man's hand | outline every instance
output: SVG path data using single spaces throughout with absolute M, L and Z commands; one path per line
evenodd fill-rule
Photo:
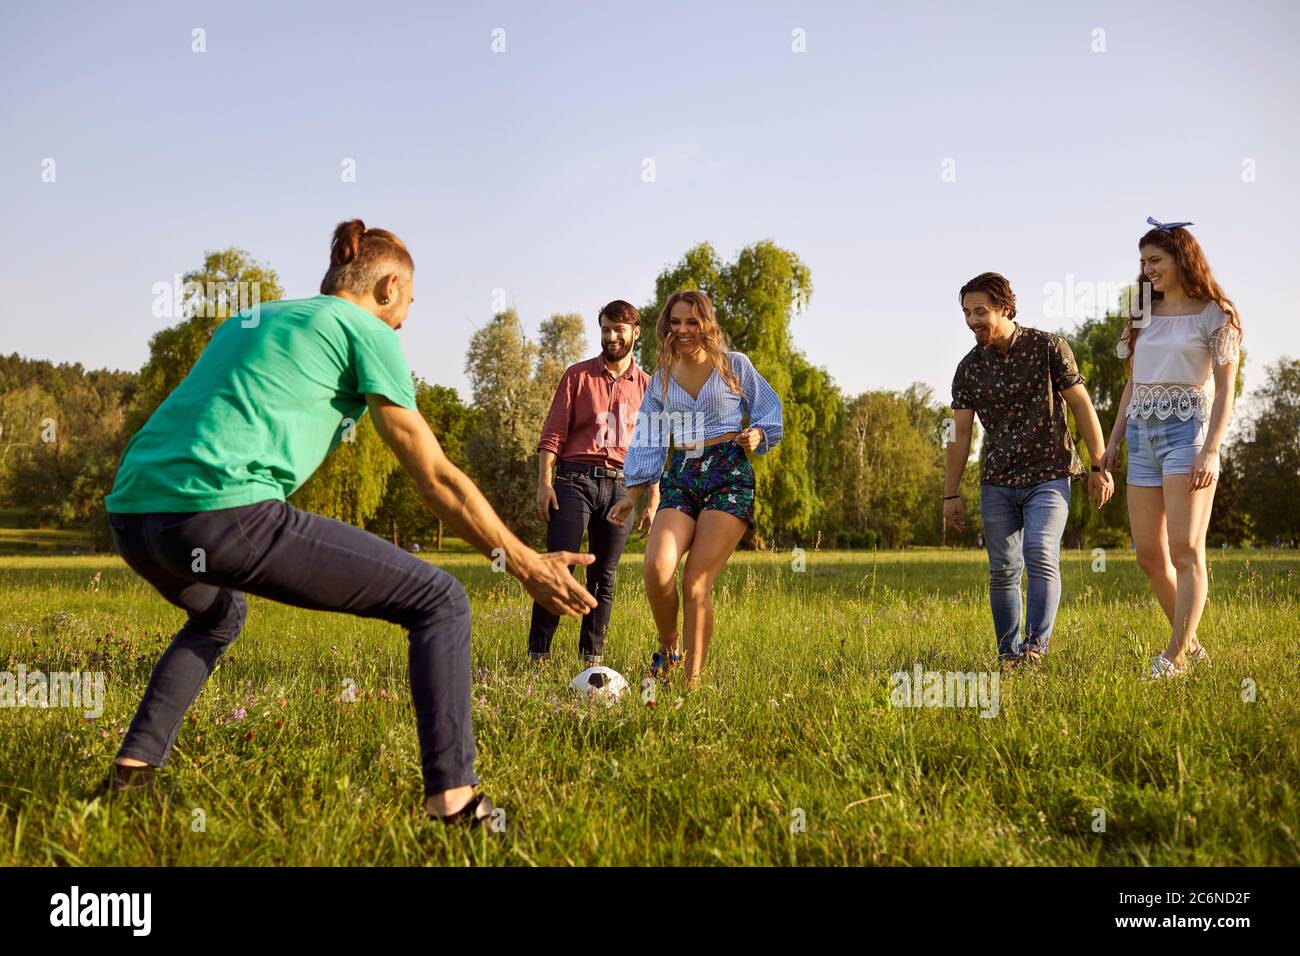
M 755 451 L 765 438 L 765 434 L 761 428 L 754 427 L 750 427 L 741 432 L 733 441 L 747 452 L 751 452 Z
M 960 532 L 965 530 L 966 524 L 963 500 L 959 497 L 953 497 L 944 501 L 943 515 L 945 523 Z
M 596 606 L 596 601 L 568 570 L 569 566 L 592 564 L 594 556 L 562 552 L 540 555 L 517 538 L 500 519 L 472 481 L 446 458 L 423 416 L 416 410 L 399 407 L 382 395 L 366 395 L 377 431 L 411 477 L 422 500 L 460 537 L 469 542 L 478 552 L 495 560 L 504 551 L 507 570 L 516 577 L 535 600 L 553 613 L 578 617 Z
M 1090 472 L 1088 484 L 1088 490 L 1089 498 L 1098 509 L 1102 508 L 1110 499 L 1114 492 L 1114 480 L 1108 471 Z
M 541 605 L 553 614 L 574 617 L 580 617 L 596 607 L 597 601 L 572 575 L 569 569 L 571 565 L 589 565 L 595 561 L 595 555 L 560 551 L 543 554 L 534 554 L 534 558 L 521 568 L 515 569 L 515 574 L 527 592 Z
M 633 500 L 630 494 L 626 494 L 612 506 L 607 514 L 607 519 L 613 526 L 622 527 L 626 525 L 635 508 Z
M 537 497 L 537 507 L 539 515 L 544 521 L 549 522 L 551 508 L 558 510 L 558 503 L 553 484 L 546 482 L 539 482 Z

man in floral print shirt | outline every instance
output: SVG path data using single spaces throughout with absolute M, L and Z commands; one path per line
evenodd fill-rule
M 981 509 L 990 567 L 990 599 L 1000 658 L 1009 666 L 1038 662 L 1047 649 L 1061 595 L 1059 552 L 1070 504 L 1070 482 L 1085 476 L 1068 427 L 1066 405 L 1072 410 L 1092 462 L 1101 461 L 1105 448 L 1101 427 L 1068 343 L 1061 336 L 1016 324 L 1015 296 L 1007 279 L 995 273 L 982 273 L 963 286 L 959 295 L 967 325 L 977 343 L 959 364 L 952 384 L 955 437 L 946 447 L 945 521 L 959 531 L 965 527 L 964 506 L 958 491 L 970 451 L 972 423 L 976 413 L 986 432 L 981 467 Z M 1089 497 L 1099 509 L 1114 493 L 1111 475 L 1093 464 L 1089 478 Z M 1022 632 L 1020 580 L 1027 565 L 1029 581 L 1027 611 Z

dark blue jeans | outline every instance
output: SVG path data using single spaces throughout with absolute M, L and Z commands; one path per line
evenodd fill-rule
M 594 478 L 587 475 L 564 472 L 562 463 L 557 470 L 554 483 L 558 509 L 552 511 L 547 529 L 547 550 L 579 552 L 585 531 L 589 538 L 589 548 L 596 560 L 586 568 L 585 586 L 597 601 L 597 607 L 581 619 L 579 653 L 585 657 L 601 659 L 612 610 L 616 571 L 631 529 L 614 527 L 606 518 L 610 508 L 625 492 L 624 481 L 613 478 Z M 553 636 L 560 618 L 534 602 L 529 633 L 529 651 L 536 656 L 549 655 Z
M 193 513 L 109 514 L 115 546 L 128 565 L 189 616 L 157 664 L 118 755 L 165 766 L 186 714 L 221 656 L 240 633 L 248 610 L 244 592 L 302 608 L 341 612 L 388 621 L 409 630 L 408 663 L 426 795 L 479 782 L 472 766 L 476 755 L 470 711 L 470 608 L 464 589 L 451 575 L 352 525 L 303 512 L 278 499 L 241 507 Z

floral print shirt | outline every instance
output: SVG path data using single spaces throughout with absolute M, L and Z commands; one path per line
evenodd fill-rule
M 994 348 L 976 345 L 959 363 L 952 385 L 953 409 L 974 409 L 985 431 L 981 483 L 1019 488 L 1062 478 L 1079 479 L 1085 474 L 1068 427 L 1063 391 L 1084 382 L 1069 345 L 1061 336 L 1016 324 L 1010 346 L 1004 356 Z

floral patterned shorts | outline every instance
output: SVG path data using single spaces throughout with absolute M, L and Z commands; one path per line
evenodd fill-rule
M 695 457 L 688 456 L 684 450 L 673 450 L 660 483 L 660 508 L 673 508 L 696 518 L 704 510 L 715 510 L 730 513 L 753 527 L 755 482 L 754 472 L 744 450 L 732 440 L 708 447 Z

